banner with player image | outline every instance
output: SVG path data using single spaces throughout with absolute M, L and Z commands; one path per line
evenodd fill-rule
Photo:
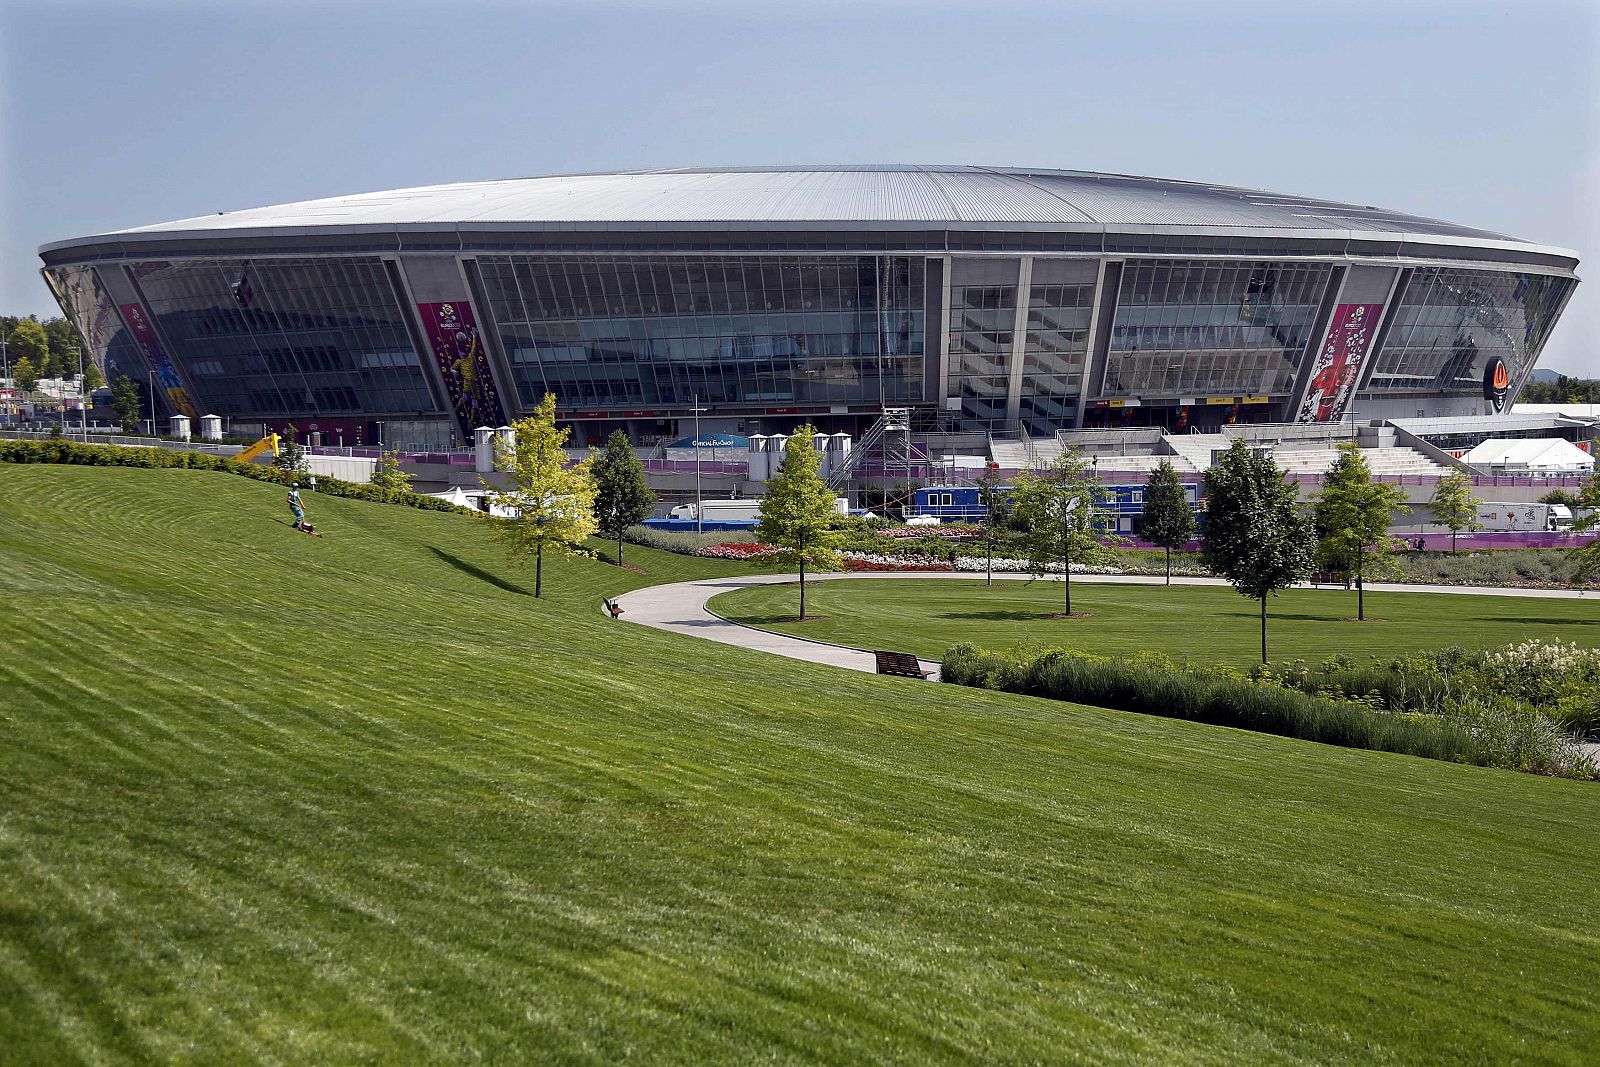
M 1342 417 L 1357 386 L 1383 308 L 1383 304 L 1341 304 L 1336 306 L 1317 356 L 1308 390 L 1296 420 L 1305 423 L 1336 421 Z
M 120 310 L 128 328 L 159 384 L 165 391 L 174 409 L 192 419 L 198 418 L 198 412 L 189 398 L 177 372 L 147 317 L 141 303 L 120 304 Z
M 463 441 L 472 441 L 474 429 L 480 426 L 499 427 L 505 419 L 487 357 L 471 306 L 464 301 L 420 303 L 418 307 L 429 344 L 444 380 Z

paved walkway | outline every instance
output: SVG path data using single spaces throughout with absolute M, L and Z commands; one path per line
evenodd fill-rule
M 625 621 L 791 658 L 875 673 L 875 659 L 869 651 L 775 633 L 730 622 L 707 609 L 707 602 L 718 594 L 746 587 L 797 582 L 797 574 L 766 575 L 708 579 L 642 588 L 618 597 Z M 1600 595 L 1586 598 L 1582 591 L 1546 590 L 1368 583 L 1370 591 L 1425 592 L 1459 595 L 1513 596 L 1561 599 L 1587 599 L 1600 601 Z M 837 572 L 810 576 L 807 581 L 916 579 L 921 580 L 982 580 L 983 575 L 964 572 Z M 1073 581 L 1086 583 L 1160 585 L 1164 580 L 1157 576 L 1074 575 Z M 1174 576 L 1173 585 L 1227 585 L 1223 579 Z M 1015 573 L 994 574 L 995 581 L 1040 580 L 1033 576 Z M 923 667 L 937 678 L 938 662 L 922 661 Z M 1057 575 L 1043 580 L 1062 580 Z

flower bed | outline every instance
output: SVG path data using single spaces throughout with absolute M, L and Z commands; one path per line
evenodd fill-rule
M 712 545 L 696 550 L 693 554 L 699 557 L 728 560 L 761 560 L 775 558 L 780 553 L 776 547 L 758 542 L 726 542 Z
M 876 531 L 880 536 L 895 539 L 934 537 L 950 540 L 965 540 L 980 537 L 982 533 L 981 527 L 959 524 L 909 527 L 889 527 Z
M 1038 573 L 1027 560 L 1002 557 L 995 557 L 992 561 L 992 569 L 984 556 L 963 555 L 954 559 L 954 569 L 963 572 L 984 572 L 990 569 L 997 573 Z M 1070 568 L 1072 574 L 1120 575 L 1124 573 L 1123 569 L 1113 566 L 1096 566 L 1074 563 Z M 1060 573 L 1061 567 L 1056 562 L 1046 566 L 1047 573 Z

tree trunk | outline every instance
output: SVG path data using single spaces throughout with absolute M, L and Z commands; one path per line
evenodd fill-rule
M 992 586 L 992 563 L 993 557 L 992 528 L 987 532 L 986 539 L 986 585 Z
M 1364 550 L 1358 546 L 1356 584 L 1358 596 L 1358 621 L 1364 621 L 1364 583 L 1363 579 L 1364 563 Z
M 1064 552 L 1063 557 L 1064 599 L 1065 614 L 1070 617 L 1072 613 L 1071 608 L 1071 597 L 1070 564 L 1067 556 Z
M 799 562 L 800 586 L 800 600 L 799 617 L 801 621 L 804 621 L 806 616 L 806 606 L 805 565 L 803 555 Z
M 617 564 L 620 568 L 623 564 L 623 539 L 620 533 L 617 538 L 618 556 Z
M 1457 550 L 1456 543 L 1457 532 L 1455 528 L 1451 528 L 1452 537 L 1451 544 L 1451 553 L 1455 554 Z
M 1261 653 L 1261 660 L 1264 666 L 1268 661 L 1267 626 L 1267 597 L 1263 595 L 1260 599 Z
M 535 598 L 542 596 L 542 553 L 543 547 L 541 542 L 536 548 L 536 571 Z
M 1170 559 L 1171 551 L 1171 547 L 1165 547 L 1165 584 L 1170 587 L 1171 573 L 1171 563 Z

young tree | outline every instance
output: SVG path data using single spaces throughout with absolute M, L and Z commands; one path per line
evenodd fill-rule
M 627 528 L 648 518 L 656 501 L 656 496 L 649 486 L 643 466 L 632 448 L 625 431 L 617 430 L 610 435 L 603 451 L 594 462 L 592 471 L 597 490 L 595 501 L 595 514 L 600 534 L 617 542 L 617 564 L 623 564 L 623 535 Z
M 52 363 L 57 372 L 54 376 L 63 378 L 74 377 L 77 372 L 77 365 L 79 341 L 76 330 L 67 319 L 58 316 L 44 320 L 40 325 L 43 329 Z
M 1064 589 L 1064 616 L 1071 618 L 1071 565 L 1104 562 L 1109 556 L 1106 531 L 1097 522 L 1106 493 L 1098 479 L 1089 474 L 1089 463 L 1077 449 L 1066 450 L 1041 471 L 1022 473 L 1016 481 L 1013 510 L 1014 520 L 1022 527 L 1030 564 L 1036 574 L 1045 574 L 1054 563 L 1061 565 Z
M 1145 540 L 1161 546 L 1165 551 L 1165 570 L 1166 584 L 1170 586 L 1171 570 L 1170 558 L 1172 550 L 1181 548 L 1193 538 L 1196 526 L 1193 511 L 1177 472 L 1169 461 L 1163 459 L 1156 469 L 1151 472 L 1144 493 L 1143 510 L 1139 525 L 1139 535 Z
M 401 467 L 398 449 L 381 452 L 369 481 L 373 485 L 389 491 L 410 492 L 412 487 L 412 476 Z
M 106 385 L 105 380 L 97 365 L 91 361 L 85 365 L 82 386 L 83 396 L 86 402 L 93 393 Z
M 12 365 L 12 377 L 16 387 L 29 395 L 30 399 L 39 382 L 39 375 L 37 367 L 31 358 L 27 356 L 23 356 Z
M 1453 470 L 1438 481 L 1430 506 L 1435 522 L 1446 527 L 1451 531 L 1451 552 L 1456 552 L 1456 539 L 1459 532 L 1482 529 L 1483 525 L 1477 518 L 1477 508 L 1481 500 L 1473 494 L 1471 480 L 1463 470 Z
M 496 522 L 496 535 L 514 556 L 532 555 L 535 560 L 535 597 L 542 596 L 542 558 L 547 547 L 566 552 L 581 544 L 597 530 L 593 512 L 596 489 L 590 474 L 591 459 L 585 459 L 569 468 L 563 447 L 571 431 L 555 427 L 555 395 L 547 393 L 532 415 L 513 424 L 514 438 L 510 446 L 497 445 L 497 470 L 505 475 L 508 486 L 502 490 L 484 481 L 494 505 L 512 510 L 516 517 Z
M 111 405 L 114 414 L 124 431 L 131 433 L 137 431 L 141 419 L 143 404 L 139 385 L 126 375 L 119 375 L 113 383 Z
M 305 447 L 299 444 L 297 427 L 291 423 L 280 437 L 278 452 L 272 464 L 289 475 L 306 475 L 310 474 Z
M 819 474 L 821 456 L 813 443 L 814 428 L 807 424 L 798 429 L 788 438 L 783 461 L 778 472 L 769 479 L 766 494 L 761 504 L 756 532 L 758 539 L 779 548 L 781 560 L 798 564 L 800 579 L 800 620 L 806 619 L 806 572 L 808 565 L 813 569 L 831 569 L 840 565 L 836 548 L 842 536 L 836 527 L 835 498 Z
M 1252 450 L 1238 437 L 1206 475 L 1207 510 L 1202 542 L 1205 561 L 1213 571 L 1226 577 L 1241 595 L 1260 601 L 1261 651 L 1263 663 L 1267 662 L 1267 598 L 1307 577 L 1312 565 L 1313 536 L 1310 524 L 1300 511 L 1296 488 L 1284 481 L 1283 473 L 1266 453 Z
M 1318 541 L 1316 556 L 1320 561 L 1354 574 L 1358 600 L 1358 621 L 1364 621 L 1364 578 L 1369 567 L 1377 574 L 1392 573 L 1396 568 L 1393 559 L 1395 541 L 1386 535 L 1395 513 L 1406 505 L 1404 493 L 1396 486 L 1372 481 L 1370 466 L 1354 440 L 1340 444 L 1338 457 L 1328 472 L 1313 502 L 1313 522 Z
M 983 525 L 986 549 L 986 585 L 992 585 L 992 567 L 994 552 L 995 532 L 1010 520 L 1011 503 L 996 465 L 986 468 L 985 473 L 976 479 L 979 501 L 984 511 Z

